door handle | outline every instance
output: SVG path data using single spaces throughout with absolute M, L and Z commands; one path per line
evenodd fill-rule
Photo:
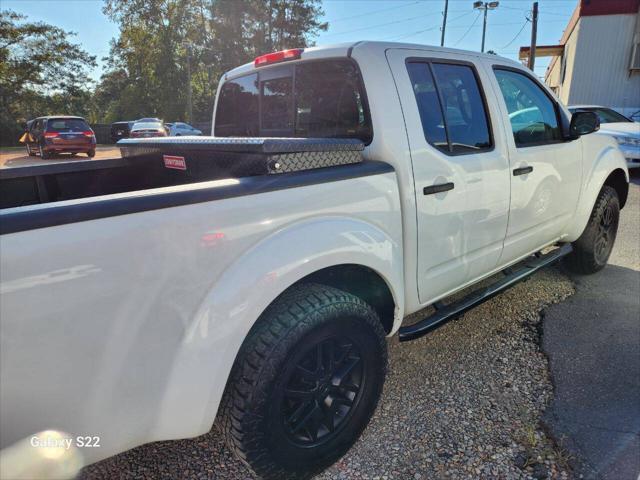
M 449 182 L 447 183 L 441 184 L 425 187 L 424 186 L 423 193 L 425 195 L 436 194 L 454 189 L 454 184 L 453 182 Z
M 531 166 L 526 166 L 528 167 L 523 167 L 514 169 L 513 171 L 513 175 L 516 176 L 528 174 L 532 172 L 533 171 L 533 167 Z

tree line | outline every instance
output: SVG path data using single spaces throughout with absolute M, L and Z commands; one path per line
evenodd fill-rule
M 8 10 L 0 11 L 0 127 L 2 144 L 15 144 L 27 120 L 41 115 L 64 114 L 84 116 L 91 123 L 109 123 L 120 120 L 130 120 L 146 116 L 156 116 L 167 120 L 208 121 L 211 117 L 218 80 L 225 71 L 251 60 L 261 54 L 288 48 L 310 46 L 319 32 L 327 29 L 327 23 L 321 21 L 322 13 L 320 0 L 104 0 L 103 13 L 119 26 L 119 34 L 111 42 L 103 73 L 98 82 L 89 77 L 98 60 L 73 41 L 74 34 L 43 22 L 33 22 L 21 14 Z M 192 90 L 192 119 L 187 118 L 187 87 L 189 76 Z

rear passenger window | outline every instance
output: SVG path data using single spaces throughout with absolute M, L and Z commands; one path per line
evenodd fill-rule
M 526 75 L 518 72 L 496 68 L 494 71 L 500 88 L 506 104 L 516 146 L 521 147 L 538 145 L 560 141 L 562 137 L 558 122 L 557 113 L 553 102 L 540 86 Z
M 408 64 L 409 73 L 413 86 L 426 138 L 433 145 L 446 153 L 455 154 L 474 153 L 489 150 L 493 147 L 486 108 L 477 78 L 472 67 L 467 65 L 432 62 L 417 62 Z
M 437 92 L 430 67 L 427 63 L 409 63 L 408 69 L 417 103 L 425 137 L 430 144 L 445 152 L 449 152 L 449 145 L 447 139 L 442 112 L 439 101 Z

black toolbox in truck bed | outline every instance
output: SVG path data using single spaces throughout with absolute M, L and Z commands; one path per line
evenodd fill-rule
M 126 139 L 118 142 L 123 157 L 134 160 L 156 160 L 155 165 L 175 170 L 181 170 L 188 175 L 191 170 L 196 177 L 204 170 L 209 174 L 208 179 L 287 173 L 304 170 L 358 163 L 362 160 L 361 152 L 365 144 L 356 139 L 312 138 L 247 138 L 225 137 L 166 137 L 164 138 Z

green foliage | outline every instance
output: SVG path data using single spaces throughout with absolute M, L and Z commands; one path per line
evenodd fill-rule
M 26 120 L 48 114 L 70 114 L 83 116 L 92 123 L 108 123 L 119 120 L 131 120 L 145 116 L 156 116 L 169 120 L 210 121 L 218 80 L 225 71 L 249 61 L 261 54 L 288 48 L 309 46 L 316 35 L 328 27 L 318 19 L 322 16 L 319 0 L 105 0 L 103 12 L 120 27 L 119 37 L 112 40 L 104 74 L 94 87 L 87 71 L 96 65 L 96 59 L 70 40 L 72 33 L 42 22 L 30 22 L 22 15 L 8 10 L 0 11 L 0 128 L 2 144 L 16 144 Z M 193 118 L 187 119 L 189 66 L 191 75 Z
M 225 71 L 251 60 L 259 54 L 287 48 L 308 46 L 318 32 L 327 28 L 327 24 L 318 20 L 322 13 L 318 0 L 105 0 L 104 13 L 120 25 L 120 37 L 112 42 L 107 71 L 102 78 L 95 95 L 95 107 L 104 121 L 135 119 L 144 116 L 156 116 L 170 120 L 208 121 L 211 117 L 218 80 Z M 193 119 L 187 119 L 188 71 L 190 65 L 191 73 Z
M 32 117 L 49 114 L 66 114 L 85 115 L 89 114 L 91 94 L 86 87 L 89 83 L 87 72 L 88 68 L 95 66 L 95 57 L 91 56 L 69 40 L 72 33 L 42 22 L 26 22 L 24 16 L 9 10 L 2 10 L 0 14 L 0 128 L 2 144 L 15 144 L 22 131 L 22 124 Z

